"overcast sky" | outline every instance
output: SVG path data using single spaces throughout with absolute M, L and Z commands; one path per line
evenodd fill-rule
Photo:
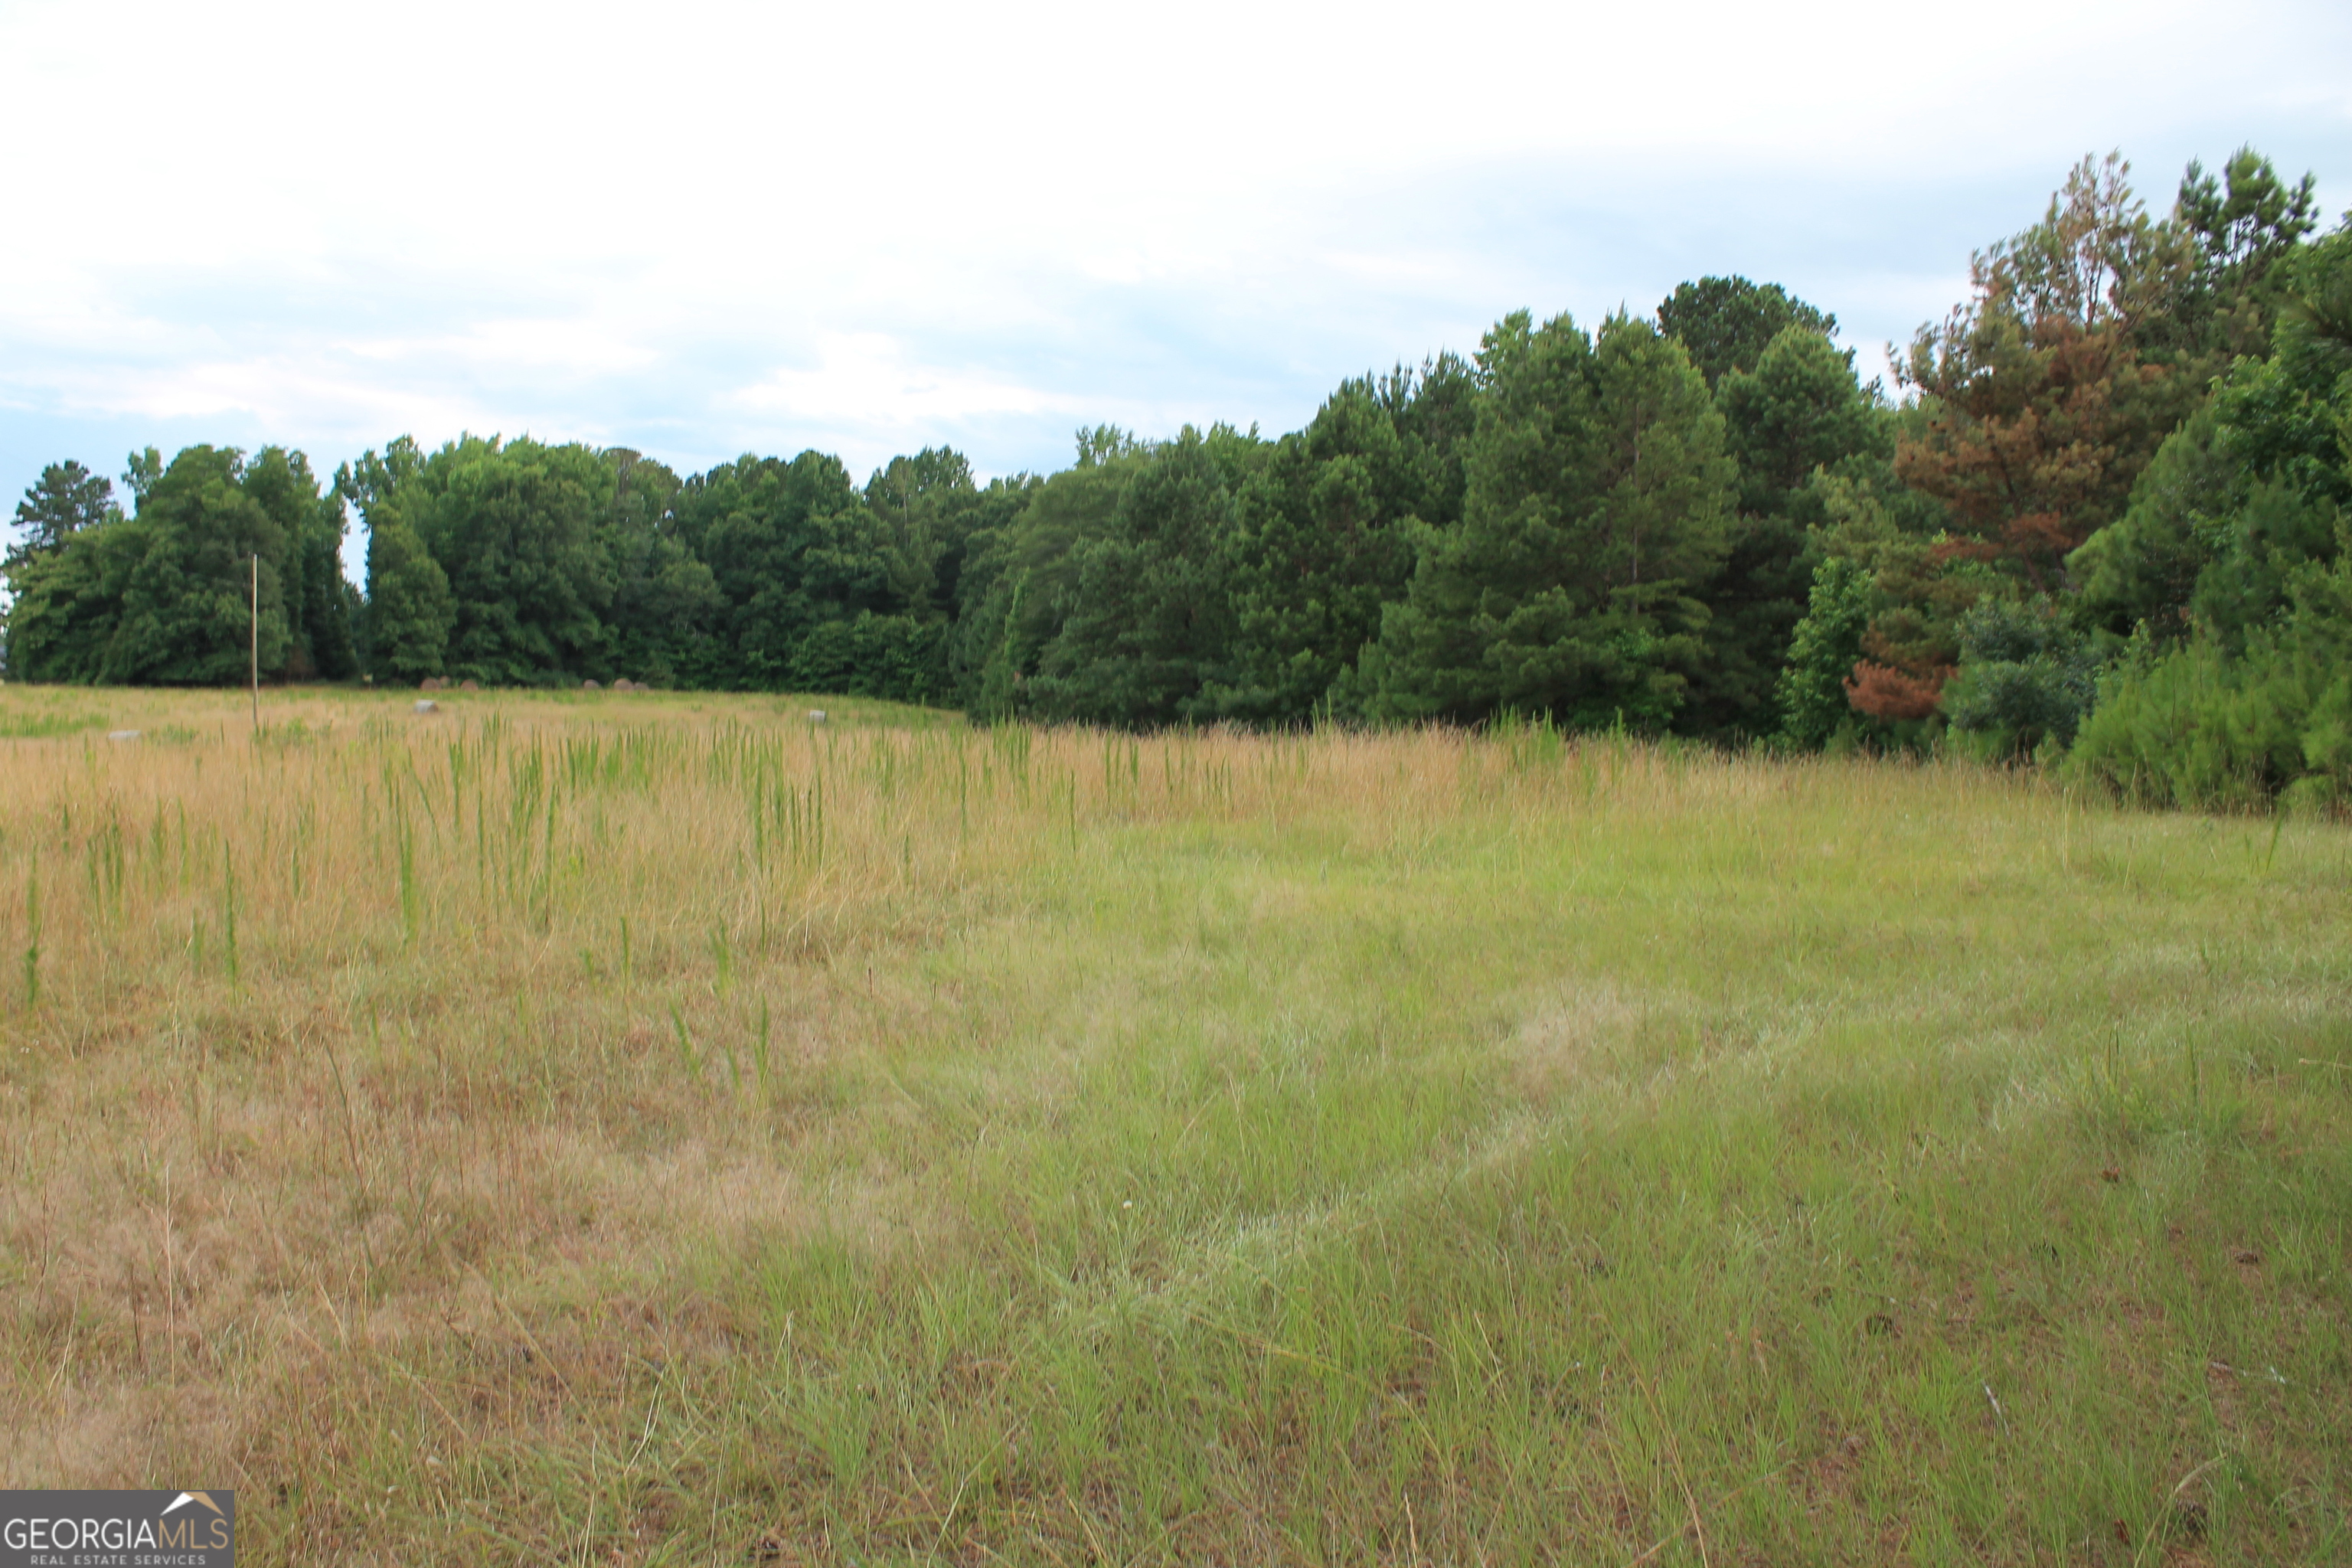
M 688 470 L 746 452 L 836 451 L 860 478 L 894 452 L 951 443 L 984 474 L 1066 466 L 1074 426 L 1110 420 L 1157 436 L 1192 420 L 1296 429 L 1341 377 L 1475 342 L 1503 312 L 1649 310 L 1678 280 L 1717 271 L 1779 281 L 1836 314 L 1864 363 L 1960 297 L 1969 250 L 2033 221 L 2072 161 L 2120 147 L 2153 206 L 2168 206 L 2184 163 L 2254 142 L 2292 175 L 2315 172 L 2331 224 L 2352 201 L 2352 5 L 2292 0 L 1653 5 L 935 4 L 539 5 L 482 0 L 367 7 L 235 0 L 0 0 L 0 507 L 63 457 L 115 475 L 133 446 L 291 444 L 332 465 L 404 432 L 432 446 L 467 430 L 635 446 Z

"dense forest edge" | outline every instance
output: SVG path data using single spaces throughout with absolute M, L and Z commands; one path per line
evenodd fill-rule
M 16 509 L 4 640 L 9 679 L 96 684 L 234 684 L 247 675 L 250 576 L 258 559 L 258 662 L 268 679 L 543 686 L 619 680 L 692 689 L 835 692 L 961 708 L 982 722 L 1021 718 L 1129 727 L 1522 721 L 1801 750 L 1931 749 L 2051 768 L 2147 804 L 2347 810 L 2352 798 L 2352 214 L 2323 235 L 2310 175 L 2291 185 L 2250 148 L 2212 174 L 2191 163 L 2168 215 L 2150 216 L 2119 156 L 2083 161 L 2034 225 L 1973 257 L 1969 297 L 1895 355 L 1894 388 L 1860 380 L 1833 316 L 1774 285 L 1715 276 L 1680 286 L 1648 317 L 1504 317 L 1467 359 L 1452 353 L 1341 383 L 1304 429 L 1271 439 L 1223 424 L 1152 441 L 1108 425 L 1081 432 L 1070 468 L 977 481 L 966 458 L 943 447 L 894 458 L 860 487 L 835 457 L 750 457 L 686 478 L 633 450 L 467 435 L 430 452 L 405 436 L 322 479 L 299 451 L 201 447 L 133 454 L 122 486 L 69 462 L 50 465 Z M 366 531 L 365 584 L 348 581 L 341 552 L 353 514 Z

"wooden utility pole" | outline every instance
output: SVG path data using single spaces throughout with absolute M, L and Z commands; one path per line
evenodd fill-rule
M 254 731 L 257 733 L 258 729 L 257 627 L 258 620 L 258 582 L 257 575 L 258 557 L 257 551 L 251 558 L 251 615 L 249 633 L 249 672 Z

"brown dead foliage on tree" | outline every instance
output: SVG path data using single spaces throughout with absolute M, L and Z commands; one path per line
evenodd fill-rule
M 2194 248 L 2177 225 L 2151 220 L 2126 181 L 2129 166 L 2112 155 L 2102 163 L 2086 159 L 2072 172 L 2042 224 L 1971 258 L 1972 297 L 1937 327 L 1923 328 L 1896 374 L 1923 398 L 1925 420 L 1898 442 L 1895 469 L 1905 483 L 1948 503 L 1954 536 L 1943 547 L 1949 558 L 1982 560 L 2016 573 L 2040 592 L 2056 587 L 2065 556 L 2122 510 L 2136 478 L 2203 386 L 2200 363 L 2158 363 L 2146 352 L 2145 330 L 2162 322 L 2190 275 Z
M 1860 660 L 1843 683 L 1849 704 L 1858 711 L 1885 721 L 1921 720 L 1937 711 L 1942 688 L 1955 671 L 1951 665 L 1935 666 L 1923 675 L 1870 659 Z

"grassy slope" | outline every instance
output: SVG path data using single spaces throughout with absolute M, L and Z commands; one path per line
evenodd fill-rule
M 1125 738 L 997 731 L 836 701 L 824 731 L 772 700 L 453 698 L 422 719 L 403 700 L 272 695 L 258 748 L 226 697 L 90 694 L 60 737 L 55 694 L 0 693 L 0 1329 L 15 1418 L 0 1484 L 234 1484 L 255 1561 L 2333 1562 L 2351 1559 L 2352 836 L 2338 826 L 2126 815 L 1965 769 L 1722 762 L 1545 737 Z

